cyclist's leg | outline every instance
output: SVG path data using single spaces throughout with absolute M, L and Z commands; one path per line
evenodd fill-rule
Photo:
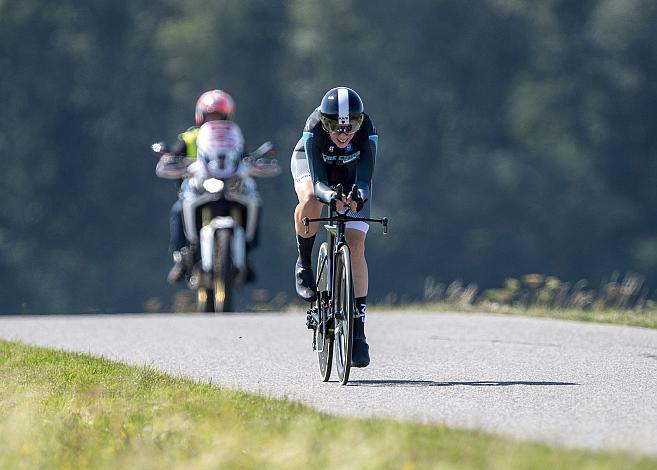
M 350 228 L 346 230 L 347 242 L 350 248 L 351 255 L 352 277 L 354 282 L 355 300 L 356 309 L 354 322 L 352 358 L 351 365 L 355 367 L 366 367 L 370 363 L 369 350 L 369 345 L 367 344 L 365 332 L 365 320 L 366 298 L 368 286 L 368 271 L 364 253 L 365 245 L 366 232 L 355 228 Z
M 303 217 L 315 218 L 320 217 L 322 210 L 322 205 L 315 197 L 313 184 L 303 144 L 303 140 L 301 138 L 296 145 L 291 158 L 291 170 L 295 186 L 295 190 L 298 200 L 298 204 L 295 209 L 295 230 L 298 237 L 309 238 L 316 234 L 318 227 L 318 223 L 312 223 L 308 228 L 308 234 L 305 233 L 305 228 L 302 223 Z
M 299 181 L 295 181 L 295 190 L 298 199 L 298 203 L 295 209 L 294 220 L 295 218 L 295 230 L 297 235 L 306 238 L 314 236 L 318 229 L 318 223 L 311 223 L 308 228 L 308 232 L 306 235 L 302 221 L 304 217 L 315 218 L 320 217 L 323 207 L 322 203 L 317 200 L 314 193 L 314 189 L 311 177 L 309 175 Z
M 300 297 L 307 301 L 314 301 L 316 296 L 311 263 L 312 251 L 317 230 L 318 224 L 314 223 L 310 224 L 308 233 L 306 233 L 302 221 L 304 217 L 315 218 L 320 217 L 322 210 L 322 204 L 315 198 L 313 185 L 301 139 L 292 154 L 291 169 L 295 185 L 295 190 L 298 200 L 294 215 L 294 219 L 298 250 L 298 257 L 295 268 L 296 291 Z
M 366 232 L 360 228 L 347 228 L 345 234 L 351 255 L 352 273 L 355 293 L 355 297 L 359 298 L 367 296 L 368 290 L 368 269 L 365 257 L 365 248 Z
M 356 308 L 354 324 L 354 331 L 352 357 L 352 366 L 357 367 L 366 367 L 370 363 L 369 350 L 364 329 L 366 305 L 366 298 L 368 291 L 368 269 L 365 257 L 365 245 L 366 235 L 369 228 L 367 222 L 348 222 L 345 234 L 351 253 L 352 277 L 354 282 L 355 300 Z M 363 217 L 369 217 L 369 201 L 360 213 L 351 215 Z
M 368 222 L 356 221 L 346 223 L 346 238 L 351 252 L 352 266 L 352 274 L 354 282 L 355 296 L 358 299 L 366 296 L 368 292 L 368 269 L 365 257 L 365 240 L 369 227 Z M 370 217 L 370 201 L 367 201 L 358 213 L 348 212 L 349 216 L 366 218 Z

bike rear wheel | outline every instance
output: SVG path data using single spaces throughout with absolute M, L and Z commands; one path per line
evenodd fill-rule
M 350 251 L 347 245 L 342 245 L 339 250 L 336 260 L 336 276 L 335 321 L 335 354 L 336 368 L 340 382 L 343 386 L 348 382 L 351 364 L 353 340 L 353 328 L 355 305 L 353 293 L 353 286 L 350 257 Z
M 320 247 L 319 252 L 316 275 L 317 298 L 316 304 L 319 320 L 315 330 L 315 346 L 317 351 L 319 371 L 321 377 L 324 382 L 328 381 L 330 377 L 332 368 L 333 347 L 334 339 L 332 331 L 332 327 L 329 323 L 328 317 L 329 313 L 328 308 L 329 291 L 328 260 L 328 245 L 325 241 Z
M 231 251 L 231 241 L 232 234 L 230 230 L 224 229 L 216 231 L 216 235 L 213 266 L 213 284 L 214 312 L 218 313 L 231 311 L 232 305 L 232 293 L 234 281 Z

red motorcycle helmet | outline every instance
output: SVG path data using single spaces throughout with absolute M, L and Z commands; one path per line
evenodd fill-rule
M 195 116 L 195 121 L 197 126 L 201 126 L 205 121 L 207 114 L 218 114 L 222 115 L 224 120 L 232 120 L 234 115 L 235 106 L 233 98 L 227 93 L 221 90 L 216 89 L 204 92 L 198 99 L 196 103 Z

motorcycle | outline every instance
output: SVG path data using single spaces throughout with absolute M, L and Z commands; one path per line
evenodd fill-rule
M 179 196 L 182 202 L 184 231 L 190 247 L 182 252 L 187 274 L 186 281 L 189 288 L 196 292 L 197 312 L 228 312 L 232 310 L 234 292 L 245 280 L 248 270 L 246 259 L 247 244 L 255 239 L 261 201 L 253 177 L 271 177 L 280 174 L 280 167 L 276 159 L 268 158 L 274 151 L 271 142 L 265 142 L 253 152 L 241 160 L 226 155 L 200 154 L 196 160 L 174 158 L 157 167 L 156 172 L 159 176 L 170 179 L 183 179 Z M 151 146 L 156 153 L 167 156 L 168 148 L 160 142 Z

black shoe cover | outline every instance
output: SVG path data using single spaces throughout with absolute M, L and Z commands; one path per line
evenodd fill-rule
M 305 267 L 297 260 L 295 271 L 296 289 L 297 294 L 304 300 L 308 302 L 312 302 L 316 300 L 315 284 L 314 275 L 311 267 Z
M 369 347 L 366 340 L 364 329 L 364 321 L 362 317 L 354 319 L 354 332 L 351 367 L 364 367 L 368 366 L 370 362 L 369 351 Z
M 370 362 L 369 351 L 369 347 L 365 339 L 355 339 L 354 337 L 353 344 L 352 357 L 351 366 L 360 368 L 368 366 Z

